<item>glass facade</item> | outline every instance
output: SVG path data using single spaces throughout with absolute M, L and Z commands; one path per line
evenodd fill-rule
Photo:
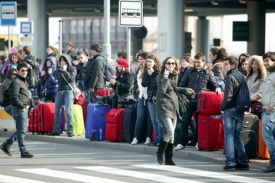
M 70 41 L 74 43 L 76 50 L 83 49 L 87 50 L 88 53 L 90 53 L 90 47 L 93 42 L 97 42 L 103 45 L 104 43 L 104 18 L 91 18 L 73 19 L 62 19 L 63 25 L 63 47 L 65 49 L 66 43 Z M 122 50 L 126 50 L 127 46 L 127 29 L 124 27 L 120 27 L 118 22 L 118 18 L 112 17 L 110 21 L 110 33 L 111 55 L 111 59 L 117 59 L 117 53 Z

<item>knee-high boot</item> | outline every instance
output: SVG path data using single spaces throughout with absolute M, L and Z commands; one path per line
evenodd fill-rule
M 176 163 L 172 161 L 174 160 L 172 160 L 173 154 L 173 143 L 169 143 L 168 142 L 167 147 L 165 151 L 165 165 L 176 165 Z
M 167 142 L 165 142 L 161 137 L 160 141 L 157 152 L 156 151 L 157 157 L 157 159 L 158 163 L 162 165 L 164 162 L 163 158 L 164 154 L 165 150 L 166 152 Z

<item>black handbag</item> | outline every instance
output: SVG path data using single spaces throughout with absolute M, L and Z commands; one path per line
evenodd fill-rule
M 178 91 L 177 86 L 176 88 L 175 84 L 172 84 L 172 86 L 174 89 L 174 90 L 178 97 L 179 111 L 180 116 L 182 114 L 186 111 L 186 107 L 185 109 L 186 104 L 188 101 L 187 97 L 183 94 L 180 94 Z

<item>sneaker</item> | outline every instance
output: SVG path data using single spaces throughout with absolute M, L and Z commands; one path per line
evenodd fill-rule
M 235 169 L 238 170 L 249 170 L 249 165 L 248 164 L 246 165 L 238 163 L 235 165 Z
M 73 134 L 72 133 L 68 133 L 67 136 L 69 137 L 73 137 Z
M 199 150 L 198 141 L 195 146 L 196 149 Z
M 21 158 L 33 158 L 34 156 L 27 151 L 28 152 L 21 153 Z
M 274 172 L 275 170 L 275 164 L 271 164 L 273 165 L 269 165 L 265 170 L 264 168 L 263 172 Z
M 223 167 L 224 170 L 229 171 L 235 171 L 235 169 L 236 171 L 235 166 L 229 166 L 227 165 Z
M 184 146 L 182 144 L 178 144 L 175 148 L 176 151 L 184 149 Z
M 134 140 L 130 143 L 133 145 L 137 144 L 138 143 L 138 139 L 136 137 L 132 139 Z
M 10 149 L 6 147 L 5 143 L 4 143 L 0 145 L 0 149 L 6 154 L 9 156 L 12 156 L 10 152 Z
M 145 143 L 143 144 L 147 145 L 151 143 L 151 139 L 148 137 L 147 136 Z

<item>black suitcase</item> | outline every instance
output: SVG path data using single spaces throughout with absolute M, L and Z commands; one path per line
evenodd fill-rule
M 123 140 L 124 142 L 131 143 L 133 139 L 135 130 L 135 127 L 137 115 L 137 108 L 125 108 L 124 119 L 124 123 L 123 136 Z
M 248 157 L 248 159 L 253 159 L 258 158 L 258 151 L 259 127 L 259 119 L 257 115 L 251 114 L 245 114 L 244 117 L 243 124 L 241 132 L 241 134 L 244 144 L 246 153 Z

